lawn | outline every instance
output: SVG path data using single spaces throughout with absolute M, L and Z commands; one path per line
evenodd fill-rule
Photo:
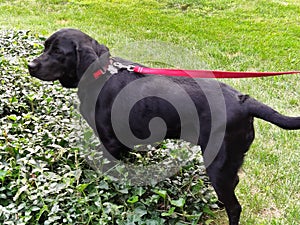
M 176 184 L 170 187 L 172 194 L 166 191 L 166 183 L 151 187 L 116 186 L 107 178 L 95 181 L 86 174 L 88 170 L 80 157 L 79 149 L 69 147 L 72 140 L 65 137 L 72 127 L 69 123 L 73 114 L 69 114 L 63 106 L 64 103 L 71 107 L 76 98 L 75 92 L 63 89 L 56 85 L 47 85 L 29 77 L 25 67 L 26 62 L 41 50 L 38 44 L 43 41 L 38 35 L 46 37 L 60 28 L 71 27 L 80 29 L 109 47 L 114 55 L 151 65 L 199 69 L 214 69 L 244 71 L 268 71 L 299 70 L 300 60 L 299 54 L 300 44 L 300 2 L 296 0 L 259 0 L 249 1 L 215 0 L 155 0 L 65 1 L 35 0 L 6 1 L 0 0 L 0 30 L 30 30 L 29 36 L 23 33 L 20 40 L 12 38 L 11 46 L 0 46 L 1 86 L 1 97 L 0 182 L 0 206 L 5 207 L 7 217 L 0 210 L 0 220 L 6 224 L 32 224 L 32 221 L 44 221 L 44 224 L 54 224 L 60 222 L 59 213 L 69 210 L 63 224 L 101 224 L 105 224 L 110 219 L 121 224 L 144 224 L 135 217 L 143 218 L 150 214 L 151 219 L 146 224 L 190 224 L 194 223 L 227 224 L 224 211 L 214 211 L 213 215 L 205 205 L 199 208 L 195 207 L 196 199 L 192 202 L 184 202 L 184 198 L 175 198 L 176 194 L 184 196 L 189 200 L 183 191 L 176 190 Z M 240 174 L 241 180 L 236 192 L 243 209 L 240 224 L 278 224 L 287 225 L 300 224 L 300 162 L 299 131 L 287 132 L 260 120 L 255 120 L 256 138 L 247 156 Z M 242 92 L 250 95 L 287 115 L 299 115 L 300 109 L 300 75 L 289 75 L 277 77 L 231 80 L 224 81 Z M 200 220 L 184 215 L 189 203 L 198 216 L 202 208 L 207 211 Z M 7 49 L 18 52 L 19 62 L 10 62 L 3 52 Z M 40 178 L 35 194 L 27 193 L 34 190 L 32 183 L 35 175 Z M 45 181 L 59 189 L 57 195 L 45 186 Z M 43 130 L 43 136 L 35 138 L 34 127 L 39 131 Z M 97 202 L 100 210 L 87 206 L 92 205 L 91 201 Z M 184 183 L 184 173 L 179 173 L 177 179 Z M 4 105 L 8 105 L 14 111 L 5 111 Z M 18 49 L 18 43 L 22 43 L 26 47 Z M 90 196 L 93 191 L 102 197 Z M 35 200 L 44 204 L 33 206 Z M 54 143 L 48 143 L 49 138 L 55 139 Z M 82 212 L 82 217 L 71 217 Z M 63 186 L 56 187 L 55 181 Z M 106 215 L 99 219 L 97 214 Z M 36 165 L 43 161 L 45 165 Z M 19 88 L 9 84 L 10 81 Z M 74 173 L 81 170 L 82 174 Z M 6 133 L 13 130 L 13 134 Z M 11 194 L 7 191 L 11 187 Z

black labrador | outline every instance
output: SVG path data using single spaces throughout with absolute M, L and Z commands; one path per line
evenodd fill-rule
M 111 59 L 108 48 L 98 42 L 79 30 L 73 29 L 62 29 L 55 33 L 46 40 L 44 52 L 38 57 L 28 64 L 29 71 L 31 75 L 45 81 L 59 80 L 62 85 L 67 88 L 75 88 L 79 86 L 78 93 L 81 104 L 81 113 L 98 135 L 102 143 L 111 155 L 119 159 L 122 152 L 128 150 L 140 140 L 147 139 L 153 132 L 161 132 L 155 126 L 149 127 L 153 118 L 159 117 L 164 121 L 166 128 L 163 132 L 151 141 L 156 141 L 162 137 L 171 139 L 182 138 L 201 146 L 202 152 L 208 155 L 206 161 L 207 173 L 219 199 L 224 205 L 229 218 L 230 225 L 237 225 L 240 219 L 241 207 L 234 192 L 235 188 L 238 183 L 238 171 L 243 162 L 244 156 L 248 150 L 254 138 L 253 121 L 255 117 L 268 121 L 284 129 L 293 130 L 300 129 L 300 117 L 289 117 L 282 115 L 271 108 L 246 95 L 240 93 L 227 85 L 211 79 L 199 79 L 167 77 L 150 75 L 142 75 L 123 68 L 114 68 L 116 72 L 111 72 L 108 68 L 112 60 L 118 61 L 124 64 L 137 65 L 121 59 Z M 128 137 L 126 144 L 118 137 L 117 133 L 122 135 L 123 129 L 122 121 L 118 120 L 117 126 L 113 126 L 112 113 L 113 104 L 121 93 L 121 101 L 125 106 L 131 104 L 131 109 L 128 114 L 130 129 L 136 139 Z M 193 116 L 189 107 L 179 89 L 183 90 L 191 98 L 197 117 Z M 103 75 L 98 79 L 94 79 L 95 72 Z M 140 99 L 133 104 L 131 100 L 139 95 Z M 184 109 L 179 112 L 176 104 L 182 105 Z M 214 137 L 221 137 L 220 146 Z M 96 84 L 102 78 L 106 81 L 104 83 Z M 166 93 L 171 100 L 163 98 Z M 185 130 L 186 135 L 182 136 L 181 130 Z M 119 111 L 124 110 L 120 105 Z M 210 157 L 212 152 L 217 154 Z M 121 92 L 125 88 L 128 92 Z M 223 103 L 217 99 L 223 99 Z M 212 161 L 207 163 L 207 159 Z

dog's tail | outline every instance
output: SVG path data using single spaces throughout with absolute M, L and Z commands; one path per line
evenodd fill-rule
M 300 117 L 293 117 L 285 116 L 279 113 L 270 107 L 260 102 L 259 102 L 252 98 L 248 98 L 245 102 L 247 105 L 249 114 L 254 117 L 256 117 L 262 119 L 278 126 L 284 129 L 291 130 L 295 130 L 300 129 Z

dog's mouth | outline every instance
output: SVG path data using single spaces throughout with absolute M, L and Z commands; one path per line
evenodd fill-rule
M 29 72 L 31 76 L 39 79 L 43 81 L 54 81 L 59 79 L 58 77 L 51 74 L 52 75 L 41 74 L 37 72 L 33 72 L 29 70 Z
M 33 61 L 29 63 L 28 64 L 28 68 L 29 74 L 33 77 L 37 78 L 44 81 L 54 81 L 58 79 L 59 79 L 60 75 L 59 73 L 46 74 L 46 73 L 41 72 L 41 64 Z

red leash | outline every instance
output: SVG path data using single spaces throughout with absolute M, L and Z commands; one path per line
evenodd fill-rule
M 207 70 L 193 70 L 171 69 L 166 69 L 152 68 L 130 65 L 124 65 L 119 62 L 113 62 L 112 65 L 119 69 L 127 69 L 128 71 L 144 74 L 167 76 L 187 77 L 194 78 L 246 78 L 274 76 L 280 75 L 293 74 L 300 74 L 300 71 L 295 71 L 273 72 L 239 72 L 229 71 Z M 96 71 L 93 75 L 95 80 L 107 71 L 101 69 Z
M 135 73 L 148 74 L 158 75 L 169 76 L 188 77 L 195 78 L 245 78 L 258 77 L 273 76 L 289 74 L 300 74 L 300 71 L 296 71 L 274 72 L 238 72 L 228 71 L 206 70 L 191 70 L 169 69 L 165 69 L 149 68 L 137 66 L 133 67 L 133 69 Z

